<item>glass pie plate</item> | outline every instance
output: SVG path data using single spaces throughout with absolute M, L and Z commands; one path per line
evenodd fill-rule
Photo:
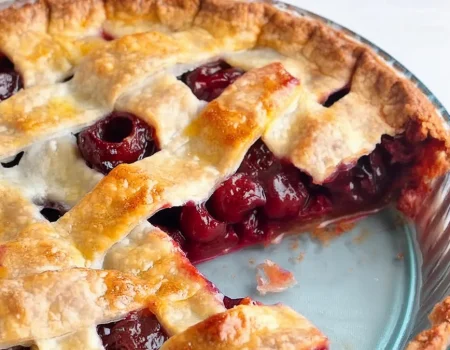
M 403 349 L 412 336 L 427 326 L 427 316 L 434 305 L 450 292 L 450 174 L 436 181 L 415 222 L 405 218 L 392 206 L 358 221 L 350 231 L 329 240 L 325 244 L 314 235 L 303 234 L 286 236 L 280 244 L 250 248 L 198 265 L 199 269 L 227 296 L 236 298 L 248 295 L 266 304 L 283 303 L 303 314 L 328 335 L 333 349 L 351 350 L 355 349 Z M 270 259 L 295 274 L 298 284 L 284 292 L 260 296 L 256 290 L 256 265 L 266 260 Z M 309 16 L 320 20 L 371 47 L 401 73 L 413 82 L 429 97 L 445 120 L 450 121 L 449 114 L 435 97 L 415 76 L 388 54 L 370 42 L 351 31 L 327 19 L 293 6 L 277 2 L 277 6 L 302 16 Z M 319 237 L 324 238 L 327 234 L 323 230 Z

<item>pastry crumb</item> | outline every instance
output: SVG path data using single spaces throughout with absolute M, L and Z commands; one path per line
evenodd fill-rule
M 257 269 L 256 279 L 257 281 L 257 289 L 260 294 L 264 295 L 267 293 L 276 293 L 281 292 L 295 285 L 297 282 L 294 276 L 291 272 L 286 270 L 282 268 L 271 260 L 265 260 L 265 262 L 260 264 L 256 267 Z
M 299 243 L 297 239 L 292 239 L 289 245 L 289 249 L 292 250 L 297 250 L 299 247 Z
M 370 231 L 366 229 L 362 229 L 358 235 L 354 237 L 352 241 L 357 244 L 361 244 L 369 237 L 371 233 Z
M 250 258 L 248 261 L 250 265 L 254 265 L 255 263 L 255 259 L 254 258 Z
M 399 252 L 396 256 L 396 260 L 403 260 L 404 258 L 404 254 L 401 252 Z
M 287 260 L 293 264 L 299 263 L 304 260 L 305 253 L 301 252 L 303 253 L 301 253 L 295 257 L 291 257 Z
M 351 230 L 355 227 L 356 223 L 355 221 L 347 221 L 333 224 L 323 227 L 319 227 L 313 230 L 312 235 L 315 239 L 319 240 L 323 245 L 327 246 L 330 242 L 332 240 L 340 236 L 344 233 Z

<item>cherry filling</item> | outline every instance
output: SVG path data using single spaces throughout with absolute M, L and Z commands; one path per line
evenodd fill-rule
M 24 152 L 21 152 L 17 154 L 11 161 L 2 163 L 0 164 L 5 168 L 11 168 L 17 165 L 18 165 L 24 154 Z
M 104 346 L 106 350 L 133 350 L 137 349 L 144 350 L 158 350 L 168 338 L 168 335 L 154 315 L 148 310 L 142 310 L 128 314 L 126 318 L 117 322 L 101 325 L 97 327 L 97 331 L 101 338 Z
M 23 88 L 23 82 L 21 76 L 14 70 L 14 66 L 11 61 L 4 57 L 0 57 L 0 102 L 7 99 L 16 93 Z
M 43 208 L 42 208 L 40 212 L 42 216 L 43 216 L 50 222 L 55 222 L 67 212 L 67 208 L 63 205 L 60 203 L 55 202 L 51 201 L 46 201 L 42 204 L 43 203 L 37 203 L 38 205 L 42 205 Z
M 113 112 L 104 119 L 99 121 L 93 125 L 78 134 L 78 146 L 81 153 L 88 165 L 92 168 L 106 174 L 119 164 L 126 163 L 132 163 L 143 158 L 154 154 L 157 150 L 156 142 L 154 138 L 154 130 L 144 122 L 131 114 L 122 112 Z
M 179 79 L 185 83 L 192 91 L 197 98 L 209 102 L 218 97 L 224 90 L 227 87 L 231 84 L 244 73 L 244 71 L 231 66 L 223 60 L 219 60 L 214 62 L 208 63 L 197 68 L 192 71 L 184 73 Z
M 106 41 L 111 41 L 115 39 L 114 36 L 103 30 L 101 34 L 102 38 Z
M 336 217 L 356 213 L 376 207 L 388 201 L 398 188 L 396 180 L 402 173 L 406 165 L 413 163 L 418 156 L 418 146 L 409 141 L 405 134 L 394 137 L 384 135 L 380 143 L 371 154 L 362 157 L 353 165 L 343 166 L 322 185 L 314 185 L 310 177 L 292 165 L 276 158 L 260 139 L 250 148 L 237 172 L 218 187 L 207 202 L 198 204 L 189 203 L 182 207 L 162 210 L 150 221 L 168 232 L 183 248 L 192 262 L 197 263 L 252 244 L 272 242 L 281 232 L 293 227 L 306 227 L 320 219 Z

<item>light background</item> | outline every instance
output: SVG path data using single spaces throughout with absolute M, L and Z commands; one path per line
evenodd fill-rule
M 366 38 L 393 56 L 421 80 L 436 96 L 446 108 L 450 110 L 450 0 L 377 0 L 373 1 L 363 0 L 283 0 L 287 2 L 328 18 L 350 29 Z

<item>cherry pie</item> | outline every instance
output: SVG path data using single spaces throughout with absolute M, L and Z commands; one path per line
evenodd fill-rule
M 247 298 L 235 300 L 225 297 L 191 265 L 251 245 L 272 243 L 291 231 L 306 230 L 329 222 L 367 215 L 392 201 L 411 218 L 415 214 L 432 180 L 450 169 L 450 137 L 442 118 L 423 94 L 370 49 L 317 20 L 294 14 L 267 2 L 216 0 L 40 0 L 10 4 L 0 11 L 0 191 L 2 198 L 0 205 L 0 348 L 73 349 L 328 349 L 328 339 L 308 321 L 284 305 L 264 306 Z

